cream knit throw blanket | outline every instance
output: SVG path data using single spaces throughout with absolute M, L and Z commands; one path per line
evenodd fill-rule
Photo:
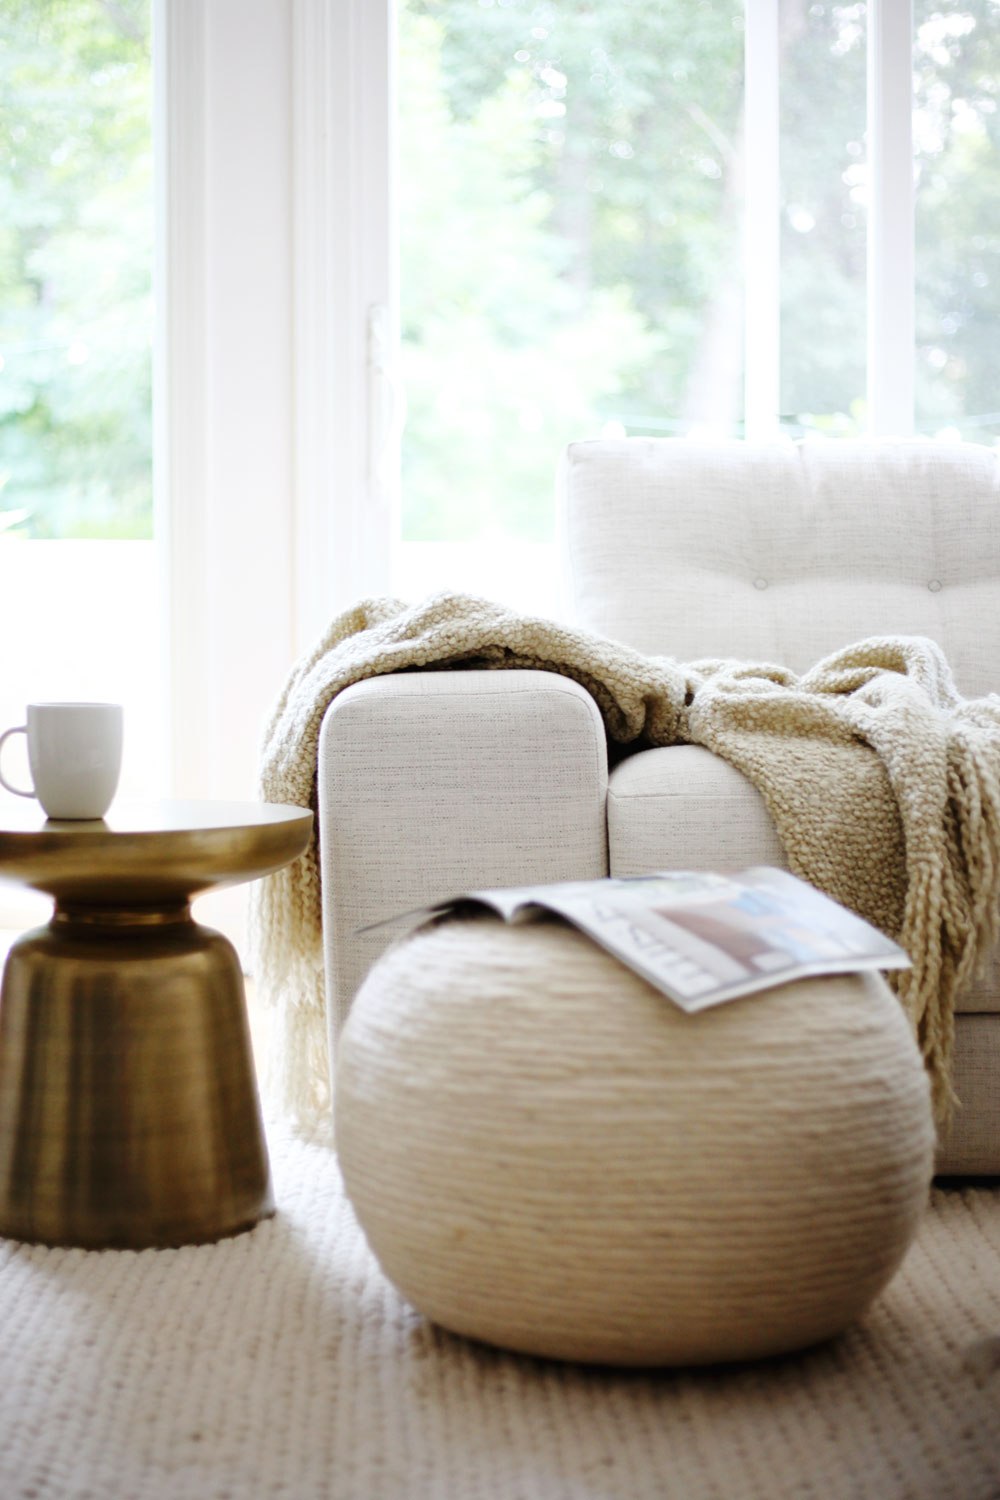
M 871 638 L 833 654 L 801 676 L 772 665 L 713 660 L 681 665 L 668 657 L 647 657 L 610 640 L 465 595 L 443 593 L 412 607 L 391 599 L 364 600 L 334 620 L 314 649 L 294 667 L 264 732 L 259 787 L 261 800 L 316 807 L 317 743 L 324 710 L 341 689 L 370 676 L 414 668 L 536 668 L 561 673 L 583 684 L 598 703 L 611 742 L 636 748 L 683 742 L 705 745 L 745 773 L 767 801 L 791 869 L 901 942 L 914 966 L 891 979 L 915 1029 L 930 1075 L 939 1119 L 947 1118 L 951 1102 L 949 1075 L 955 999 L 997 939 L 1000 904 L 1000 696 L 965 701 L 958 695 L 943 653 L 931 640 L 918 637 Z M 286 1112 L 310 1124 L 329 1110 L 319 869 L 315 837 L 306 855 L 253 888 L 251 915 L 253 967 L 261 995 L 276 1008 L 268 1083 Z

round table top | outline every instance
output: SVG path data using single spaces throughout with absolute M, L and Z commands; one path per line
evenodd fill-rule
M 314 817 L 309 809 L 284 804 L 168 800 L 114 803 L 103 820 L 48 820 L 35 802 L 0 804 L 0 879 L 10 879 L 69 903 L 142 905 L 185 901 L 207 890 L 259 878 L 287 864 L 307 848 Z

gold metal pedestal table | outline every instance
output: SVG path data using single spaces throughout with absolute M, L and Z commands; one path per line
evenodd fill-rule
M 14 880 L 55 898 L 51 922 L 21 937 L 9 951 L 0 992 L 0 1236 L 90 1248 L 168 1246 L 212 1240 L 246 1229 L 273 1210 L 269 1165 L 253 1065 L 241 965 L 229 940 L 192 920 L 190 902 L 199 893 L 265 876 L 301 855 L 311 835 L 312 812 L 298 807 L 256 803 L 164 802 L 114 805 L 104 821 L 48 821 L 31 807 L 0 808 L 0 878 Z

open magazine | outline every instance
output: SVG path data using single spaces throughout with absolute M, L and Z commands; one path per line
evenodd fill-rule
M 425 915 L 433 918 L 475 907 L 486 907 L 509 922 L 526 921 L 554 913 L 574 924 L 685 1010 L 693 1012 L 810 975 L 911 967 L 905 951 L 867 922 L 800 879 L 778 868 L 756 867 L 738 873 L 666 872 L 645 876 L 475 891 L 428 908 Z

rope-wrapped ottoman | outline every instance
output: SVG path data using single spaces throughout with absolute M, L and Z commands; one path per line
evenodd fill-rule
M 715 1362 L 787 1352 L 834 1334 L 860 1315 L 892 1276 L 911 1241 L 928 1198 L 935 1142 L 925 1070 L 899 1003 L 877 974 L 806 979 L 689 1016 L 575 929 L 553 920 L 515 926 L 479 915 L 426 928 L 382 957 L 363 983 L 340 1037 L 335 1080 L 335 1134 L 346 1189 L 384 1272 L 414 1307 L 449 1330 L 527 1353 L 618 1364 Z

